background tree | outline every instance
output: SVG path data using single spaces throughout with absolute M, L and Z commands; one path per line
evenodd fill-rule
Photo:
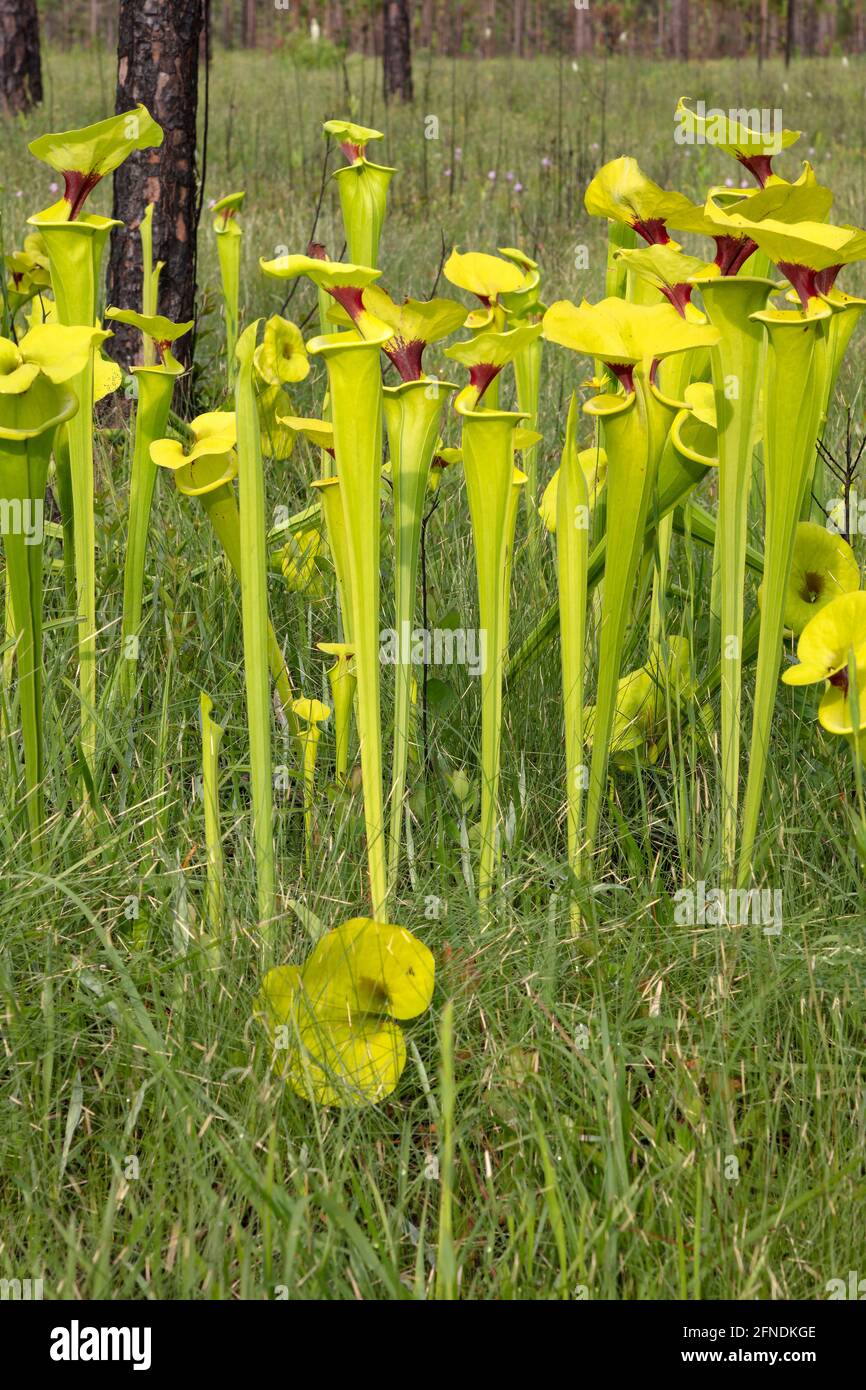
M 796 11 L 795 0 L 787 0 L 787 4 L 785 52 L 785 67 L 789 66 L 795 48 L 796 32 Z
M 153 203 L 154 259 L 166 263 L 160 280 L 159 311 L 175 321 L 194 318 L 195 288 L 195 255 L 197 220 L 196 131 L 200 43 L 208 0 L 119 0 L 117 112 L 128 110 L 141 101 L 165 131 L 162 147 L 133 153 L 114 175 L 114 216 L 125 224 L 113 230 L 108 279 L 108 302 L 122 308 L 140 308 L 142 287 L 142 263 L 138 228 L 147 203 Z M 129 366 L 139 348 L 139 335 L 118 325 L 111 347 L 117 359 Z M 181 341 L 181 351 L 189 352 L 188 338 Z
M 27 111 L 43 100 L 38 18 L 36 0 L 0 0 L 0 112 L 7 114 Z
M 383 89 L 385 103 L 395 97 L 401 101 L 411 101 L 413 97 L 413 88 L 411 54 L 411 30 L 408 0 L 384 0 L 383 9 Z

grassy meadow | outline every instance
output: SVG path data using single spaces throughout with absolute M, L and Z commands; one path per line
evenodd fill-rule
M 411 766 L 411 837 L 393 918 L 423 938 L 437 957 L 434 1006 L 407 1029 L 411 1056 L 396 1094 L 376 1109 L 314 1110 L 270 1073 L 268 1043 L 250 1016 L 259 981 L 239 591 L 199 510 L 160 478 L 150 536 L 138 690 L 126 713 L 107 698 L 118 646 L 131 430 L 122 415 L 107 415 L 97 440 L 97 595 L 100 618 L 100 821 L 94 838 L 74 808 L 76 697 L 73 624 L 65 615 L 59 545 L 48 545 L 45 663 L 48 872 L 33 870 L 13 798 L 20 771 L 13 683 L 4 681 L 0 777 L 0 1276 L 43 1278 L 46 1298 L 824 1299 L 826 1281 L 865 1267 L 866 822 L 848 748 L 817 726 L 815 689 L 779 688 L 755 877 L 783 900 L 782 931 L 677 923 L 673 895 L 686 884 L 720 881 L 718 738 L 702 739 L 696 709 L 683 705 L 667 753 L 656 766 L 613 775 L 604 828 L 605 867 L 584 898 L 585 931 L 572 937 L 566 895 L 561 688 L 556 644 L 507 684 L 503 738 L 504 888 L 489 926 L 478 928 L 470 845 L 480 726 L 478 682 L 461 666 L 430 670 L 426 768 Z M 543 300 L 603 296 L 605 226 L 583 212 L 583 188 L 603 161 L 632 153 L 651 177 L 690 196 L 741 171 L 716 148 L 675 144 L 673 108 L 682 93 L 721 107 L 778 106 L 804 137 L 777 165 L 791 179 L 806 157 L 836 193 L 834 220 L 866 225 L 866 70 L 862 62 L 737 63 L 451 62 L 416 54 L 414 109 L 385 111 L 373 62 L 301 70 L 279 53 L 216 53 L 210 80 L 205 198 L 200 231 L 196 410 L 225 408 L 221 298 L 207 201 L 244 188 L 242 322 L 281 311 L 312 334 L 317 301 L 310 283 L 266 281 L 257 259 L 307 249 L 323 179 L 322 119 L 345 115 L 386 131 L 382 161 L 397 166 L 382 243 L 383 282 L 394 296 L 430 296 L 447 251 L 519 246 L 541 262 Z M 328 741 L 321 750 L 315 857 L 303 864 L 303 806 L 293 787 L 276 798 L 280 959 L 302 960 L 310 941 L 294 902 L 332 926 L 365 910 L 363 819 L 357 779 L 352 807 L 327 787 Z M 0 131 L 0 206 L 5 250 L 22 242 L 26 215 L 53 202 L 49 173 L 25 152 L 35 134 L 96 121 L 114 109 L 113 55 L 47 53 L 45 109 Z M 446 471 L 425 545 L 429 626 L 475 626 L 475 573 L 461 468 Z M 205 866 L 198 699 L 208 692 L 225 730 L 220 763 L 228 929 L 219 972 L 198 945 Z M 291 592 L 272 575 L 273 621 L 301 690 L 326 700 L 325 665 L 315 643 L 337 637 L 332 584 L 317 598 Z M 678 538 L 667 604 L 666 630 L 690 637 L 697 677 L 706 673 L 710 550 Z M 552 537 L 532 563 L 521 513 L 512 581 L 512 652 L 557 595 Z M 582 381 L 576 357 L 547 345 L 540 414 L 542 483 L 559 464 L 568 396 Z M 825 439 L 839 454 L 849 407 L 856 437 L 864 427 L 862 326 L 847 358 Z M 319 463 L 302 439 L 288 462 L 267 466 L 268 504 L 301 510 Z M 326 185 L 314 234 L 338 258 L 343 242 L 337 196 Z M 325 367 L 315 362 L 309 379 L 289 390 L 298 415 L 317 415 Z M 641 665 L 646 623 L 636 622 L 624 669 Z M 291 763 L 288 730 L 275 722 L 274 763 Z M 845 290 L 866 293 L 864 265 L 846 272 Z M 390 601 L 390 550 L 383 549 L 384 623 Z M 383 668 L 383 708 L 388 749 L 390 673 Z M 754 490 L 752 540 L 760 542 L 761 495 Z M 452 780 L 462 769 L 471 783 L 465 805 Z M 108 180 L 92 209 L 110 213 Z

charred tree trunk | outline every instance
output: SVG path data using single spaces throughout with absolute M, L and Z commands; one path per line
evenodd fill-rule
M 39 25 L 36 0 L 0 0 L 0 111 L 5 115 L 28 111 L 43 100 L 39 35 Z
M 194 318 L 196 235 L 197 231 L 196 126 L 200 40 L 206 0 L 120 0 L 116 110 L 125 112 L 141 101 L 164 130 L 164 142 L 160 148 L 134 152 L 115 173 L 113 215 L 125 224 L 112 230 L 107 302 L 121 308 L 141 308 L 142 262 L 138 228 L 148 203 L 153 203 L 153 259 L 165 262 L 159 286 L 159 311 L 176 322 Z M 118 324 L 110 347 L 117 360 L 128 366 L 134 361 L 140 345 L 140 335 Z M 178 343 L 180 360 L 188 361 L 189 337 Z
M 386 104 L 393 98 L 405 102 L 412 102 L 413 96 L 411 49 L 411 26 L 408 0 L 384 0 L 383 9 L 383 91 Z

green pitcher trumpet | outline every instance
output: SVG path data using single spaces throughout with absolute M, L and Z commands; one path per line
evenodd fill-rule
M 670 240 L 667 223 L 679 227 L 678 217 L 693 215 L 696 206 L 679 192 L 664 190 L 645 175 L 635 159 L 629 156 L 622 156 L 605 164 L 587 186 L 584 201 L 587 212 L 626 225 L 649 244 L 665 244 Z
M 121 638 L 120 690 L 124 699 L 130 699 L 134 686 L 135 664 L 138 660 L 147 540 L 156 474 L 150 451 L 151 445 L 164 436 L 170 410 L 175 380 L 185 370 L 170 351 L 170 345 L 192 329 L 192 320 L 178 325 L 161 316 L 144 316 L 133 311 L 107 308 L 106 318 L 136 327 L 142 333 L 145 344 L 151 343 L 155 359 L 152 365 L 132 367 L 138 390 L 129 497 L 129 517 L 124 572 Z
M 719 340 L 710 351 L 718 442 L 719 482 L 717 556 L 720 589 L 721 727 L 722 797 L 722 848 L 726 874 L 731 876 L 735 868 L 740 778 L 745 560 L 754 450 L 761 433 L 759 403 L 765 348 L 765 332 L 753 315 L 764 309 L 775 286 L 771 280 L 755 277 L 717 275 L 698 279 L 706 315 L 719 332 Z
M 367 161 L 365 153 L 367 142 L 383 138 L 381 132 L 341 120 L 329 120 L 323 124 L 324 133 L 337 137 L 348 164 L 335 172 L 350 259 L 357 265 L 375 267 L 378 263 L 379 244 L 385 215 L 388 188 L 396 170 Z
M 81 752 L 92 774 L 96 750 L 97 672 L 93 435 L 94 365 L 92 354 L 70 386 L 81 406 L 67 427 L 71 484 L 76 575 L 81 738 Z M 91 214 L 79 214 L 74 221 L 68 220 L 63 200 L 52 208 L 29 219 L 39 227 L 48 249 L 59 324 L 92 327 L 95 323 L 104 248 L 111 230 L 118 222 Z
M 432 378 L 421 378 L 383 389 L 384 418 L 389 444 L 393 495 L 395 575 L 395 622 L 398 654 L 395 671 L 393 751 L 389 814 L 388 892 L 394 892 L 398 878 L 409 741 L 412 672 L 411 637 L 415 614 L 421 531 L 431 465 L 440 430 L 442 411 L 455 385 Z
M 677 127 L 675 138 L 682 143 L 709 143 L 717 146 L 730 155 L 751 172 L 762 187 L 777 176 L 773 174 L 771 161 L 774 155 L 794 144 L 800 138 L 801 132 L 792 130 L 764 131 L 759 122 L 748 126 L 721 112 L 713 111 L 708 117 L 692 111 L 687 104 L 690 98 L 680 97 L 674 117 Z
M 33 858 L 41 864 L 44 815 L 43 780 L 42 567 L 45 494 L 52 443 L 59 425 L 73 417 L 79 405 L 69 385 L 78 375 L 97 344 L 110 335 L 96 330 L 45 325 L 34 328 L 17 343 L 0 338 L 0 494 L 3 500 L 3 545 L 6 558 L 7 614 L 15 641 L 26 794 L 23 800 Z
M 502 293 L 501 299 L 506 311 L 509 326 L 514 327 L 522 323 L 534 323 L 540 320 L 545 307 L 539 300 L 540 276 L 538 263 L 517 248 L 499 247 L 500 253 L 524 271 L 527 283 L 517 291 Z M 530 342 L 514 359 L 514 368 L 518 409 L 525 414 L 533 427 L 537 424 L 540 392 L 543 351 L 543 339 L 539 337 Z M 531 570 L 536 571 L 540 562 L 539 549 L 541 533 L 538 506 L 538 460 L 540 443 L 540 439 L 524 450 L 522 461 L 527 480 L 524 492 L 528 538 L 528 557 Z
M 380 532 L 380 499 L 382 452 L 382 386 L 379 350 L 392 334 L 385 326 L 378 336 L 365 341 L 352 331 L 316 337 L 307 345 L 310 354 L 323 356 L 328 372 L 337 473 L 343 506 L 349 574 L 350 634 L 355 650 L 358 704 L 358 721 L 371 901 L 374 919 L 383 920 L 387 891 L 387 881 L 383 806 L 379 674 Z
M 423 354 L 426 346 L 445 337 L 461 325 L 466 315 L 461 305 L 444 299 L 395 303 L 377 284 L 362 290 L 362 306 L 393 334 L 381 347 L 401 376 L 401 385 L 383 388 L 384 419 L 389 443 L 395 539 L 395 623 L 398 636 L 395 681 L 394 734 L 389 816 L 388 892 L 394 891 L 398 874 L 409 741 L 412 677 L 410 650 L 415 608 L 421 530 L 431 467 L 439 433 L 442 410 L 454 385 L 423 375 Z
M 515 498 L 514 431 L 524 418 L 521 413 L 478 408 L 475 389 L 472 385 L 459 394 L 455 407 L 463 420 L 462 451 L 475 554 L 480 629 L 485 638 L 484 667 L 482 674 L 482 718 L 480 857 L 478 884 L 479 905 L 484 912 L 492 895 L 497 854 L 498 798 L 502 720 L 502 681 L 509 597 L 504 582 L 516 513 Z
M 343 631 L 348 641 L 352 640 L 353 607 L 352 602 L 352 580 L 349 557 L 349 542 L 339 478 L 335 475 L 326 479 L 314 480 L 311 484 L 319 496 L 324 517 L 329 549 L 334 567 L 338 599 Z
M 83 128 L 42 135 L 28 145 L 30 153 L 63 175 L 65 186 L 63 196 L 56 206 L 58 218 L 73 221 L 77 219 L 88 196 L 101 179 L 118 168 L 133 151 L 161 146 L 164 132 L 140 103 L 134 108 Z
M 135 108 L 85 128 L 45 135 L 30 143 L 30 152 L 64 176 L 64 195 L 54 205 L 28 219 L 43 236 L 49 259 L 59 322 L 64 325 L 92 327 L 95 323 L 101 276 L 101 262 L 108 233 L 121 223 L 81 211 L 89 194 L 104 176 L 114 171 L 132 151 L 161 145 L 164 133 L 141 104 Z M 82 756 L 92 772 L 96 749 L 97 674 L 95 578 L 95 532 L 93 510 L 93 363 L 90 359 L 70 386 L 81 405 L 68 428 L 75 542 Z
M 259 922 L 264 932 L 264 954 L 269 961 L 275 955 L 274 922 L 276 912 L 271 731 L 271 707 L 269 681 L 269 633 L 264 475 L 253 371 L 253 364 L 259 320 L 255 320 L 244 331 L 237 343 L 238 374 L 236 392 L 241 593 L 248 737 L 250 748 L 251 786 Z
M 481 301 L 482 309 L 469 312 L 465 319 L 465 326 L 476 332 L 490 331 L 500 333 L 506 329 L 507 312 L 504 300 L 506 295 L 530 291 L 537 278 L 537 272 L 531 272 L 512 259 L 476 252 L 460 253 L 455 247 L 443 267 L 443 274 L 454 285 L 474 295 Z M 495 408 L 499 402 L 499 380 L 492 380 L 486 389 L 488 407 Z M 538 340 L 536 336 L 526 340 L 526 351 Z
M 583 755 L 584 733 L 583 720 L 588 560 L 589 552 L 590 502 L 585 469 L 577 445 L 577 399 L 572 395 L 569 406 L 565 439 L 556 491 L 557 579 L 560 598 L 560 640 L 565 742 L 568 864 L 575 878 L 582 877 L 582 819 L 584 779 Z M 572 898 L 570 914 L 573 931 L 580 927 L 580 911 Z
M 320 725 L 329 718 L 332 712 L 328 706 L 316 699 L 302 697 L 294 700 L 293 709 L 300 726 L 299 740 L 302 748 L 302 761 L 304 796 L 305 862 L 309 871 L 312 863 L 314 834 L 315 789 L 315 773 L 319 740 L 321 736 Z
M 502 685 L 508 626 L 510 557 L 516 516 L 515 432 L 525 419 L 524 414 L 483 407 L 480 402 L 489 386 L 508 362 L 542 331 L 539 325 L 525 325 L 506 333 L 482 330 L 474 338 L 446 349 L 446 355 L 469 369 L 470 383 L 458 396 L 454 406 L 462 421 L 462 453 L 473 538 L 479 602 L 479 621 L 485 644 L 481 694 L 482 715 L 480 856 L 478 894 L 481 911 L 485 912 L 493 892 L 496 859 L 502 713 Z
M 139 231 L 142 250 L 142 293 L 141 314 L 146 317 L 153 317 L 157 315 L 159 282 L 164 265 L 163 261 L 153 262 L 153 221 L 154 203 L 149 203 L 141 220 Z M 145 334 L 143 341 L 143 365 L 152 366 L 156 361 L 156 345 L 151 335 Z
M 676 242 L 652 244 L 640 249 L 619 251 L 618 256 L 627 266 L 629 274 L 667 300 L 682 318 L 697 324 L 705 323 L 706 319 L 692 302 L 693 289 L 692 278 L 699 275 L 719 274 L 715 267 L 684 254 Z M 659 518 L 657 533 L 657 554 L 655 560 L 649 634 L 651 641 L 658 641 L 661 635 L 664 603 L 672 539 L 672 512 Z M 660 391 L 670 399 L 682 402 L 690 382 L 702 373 L 706 364 L 706 349 L 691 349 L 667 359 L 660 365 L 658 376 Z
M 318 254 L 287 254 L 270 260 L 260 259 L 260 267 L 265 274 L 280 279 L 292 279 L 304 274 L 322 291 L 330 295 L 352 320 L 358 332 L 365 338 L 379 338 L 384 327 L 363 305 L 363 290 L 381 277 L 381 270 L 360 264 L 339 262 L 328 259 L 323 247 L 312 245 L 310 249 Z
M 224 730 L 212 717 L 214 704 L 206 693 L 200 692 L 199 705 L 202 741 L 202 783 L 205 823 L 205 837 L 207 857 L 207 882 L 205 904 L 205 916 L 218 948 L 222 932 L 225 884 L 225 876 L 219 808 L 219 752 Z
M 236 359 L 235 352 L 238 336 L 239 318 L 240 268 L 242 230 L 237 215 L 243 205 L 246 193 L 242 191 L 225 196 L 214 204 L 211 210 L 214 215 L 213 224 L 216 239 L 224 304 L 226 332 L 226 370 L 229 387 L 233 386 L 236 370 Z
M 587 867 L 595 850 L 606 781 L 617 686 L 634 584 L 643 547 L 645 526 L 656 487 L 659 463 L 671 424 L 681 404 L 662 397 L 652 382 L 655 363 L 668 356 L 694 348 L 713 346 L 719 336 L 714 328 L 686 322 L 668 302 L 646 307 L 610 298 L 597 305 L 576 306 L 563 300 L 551 306 L 544 318 L 545 338 L 602 361 L 622 384 L 625 395 L 602 394 L 591 399 L 583 409 L 601 422 L 608 463 L 606 481 L 608 516 L 616 519 L 617 545 L 606 548 L 595 724 L 587 803 L 586 835 Z
M 316 649 L 335 658 L 335 663 L 327 670 L 333 706 L 335 723 L 335 781 L 339 787 L 346 782 L 348 772 L 351 719 L 357 684 L 353 669 L 354 646 L 347 642 L 319 642 Z
M 755 314 L 756 321 L 766 326 L 768 341 L 765 370 L 765 414 L 764 469 L 766 508 L 764 579 L 749 766 L 737 876 L 743 885 L 750 881 L 766 768 L 783 633 L 788 581 L 802 499 L 811 474 L 817 428 L 821 413 L 827 327 L 832 311 L 818 299 L 813 301 L 810 311 L 770 309 Z

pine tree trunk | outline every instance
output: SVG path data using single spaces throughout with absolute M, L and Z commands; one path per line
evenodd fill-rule
M 675 0 L 673 8 L 673 26 L 676 57 L 681 61 L 685 62 L 689 60 L 690 48 L 689 23 L 689 0 Z
M 118 307 L 141 309 L 142 267 L 139 225 L 148 203 L 153 203 L 153 259 L 165 262 L 159 286 L 159 312 L 177 322 L 194 318 L 197 217 L 196 208 L 196 125 L 200 39 L 205 0 L 119 0 L 117 112 L 127 111 L 141 101 L 165 132 L 160 148 L 134 152 L 115 173 L 113 215 L 125 225 L 113 229 L 108 278 L 108 303 Z M 118 324 L 109 345 L 115 359 L 131 366 L 140 350 L 140 335 Z M 188 361 L 189 336 L 178 343 L 180 360 Z
M 383 20 L 383 77 L 384 99 L 386 104 L 393 98 L 410 103 L 413 98 L 413 88 L 411 54 L 411 28 L 408 0 L 384 0 L 382 16 Z
M 5 115 L 28 111 L 43 100 L 38 18 L 36 0 L 0 0 L 0 113 Z
M 244 0 L 243 25 L 243 43 L 246 48 L 255 48 L 257 41 L 256 8 L 256 0 Z
M 795 4 L 795 0 L 787 0 L 787 14 L 786 31 L 785 52 L 784 56 L 786 69 L 788 67 L 794 52 L 795 44 L 796 11 Z

